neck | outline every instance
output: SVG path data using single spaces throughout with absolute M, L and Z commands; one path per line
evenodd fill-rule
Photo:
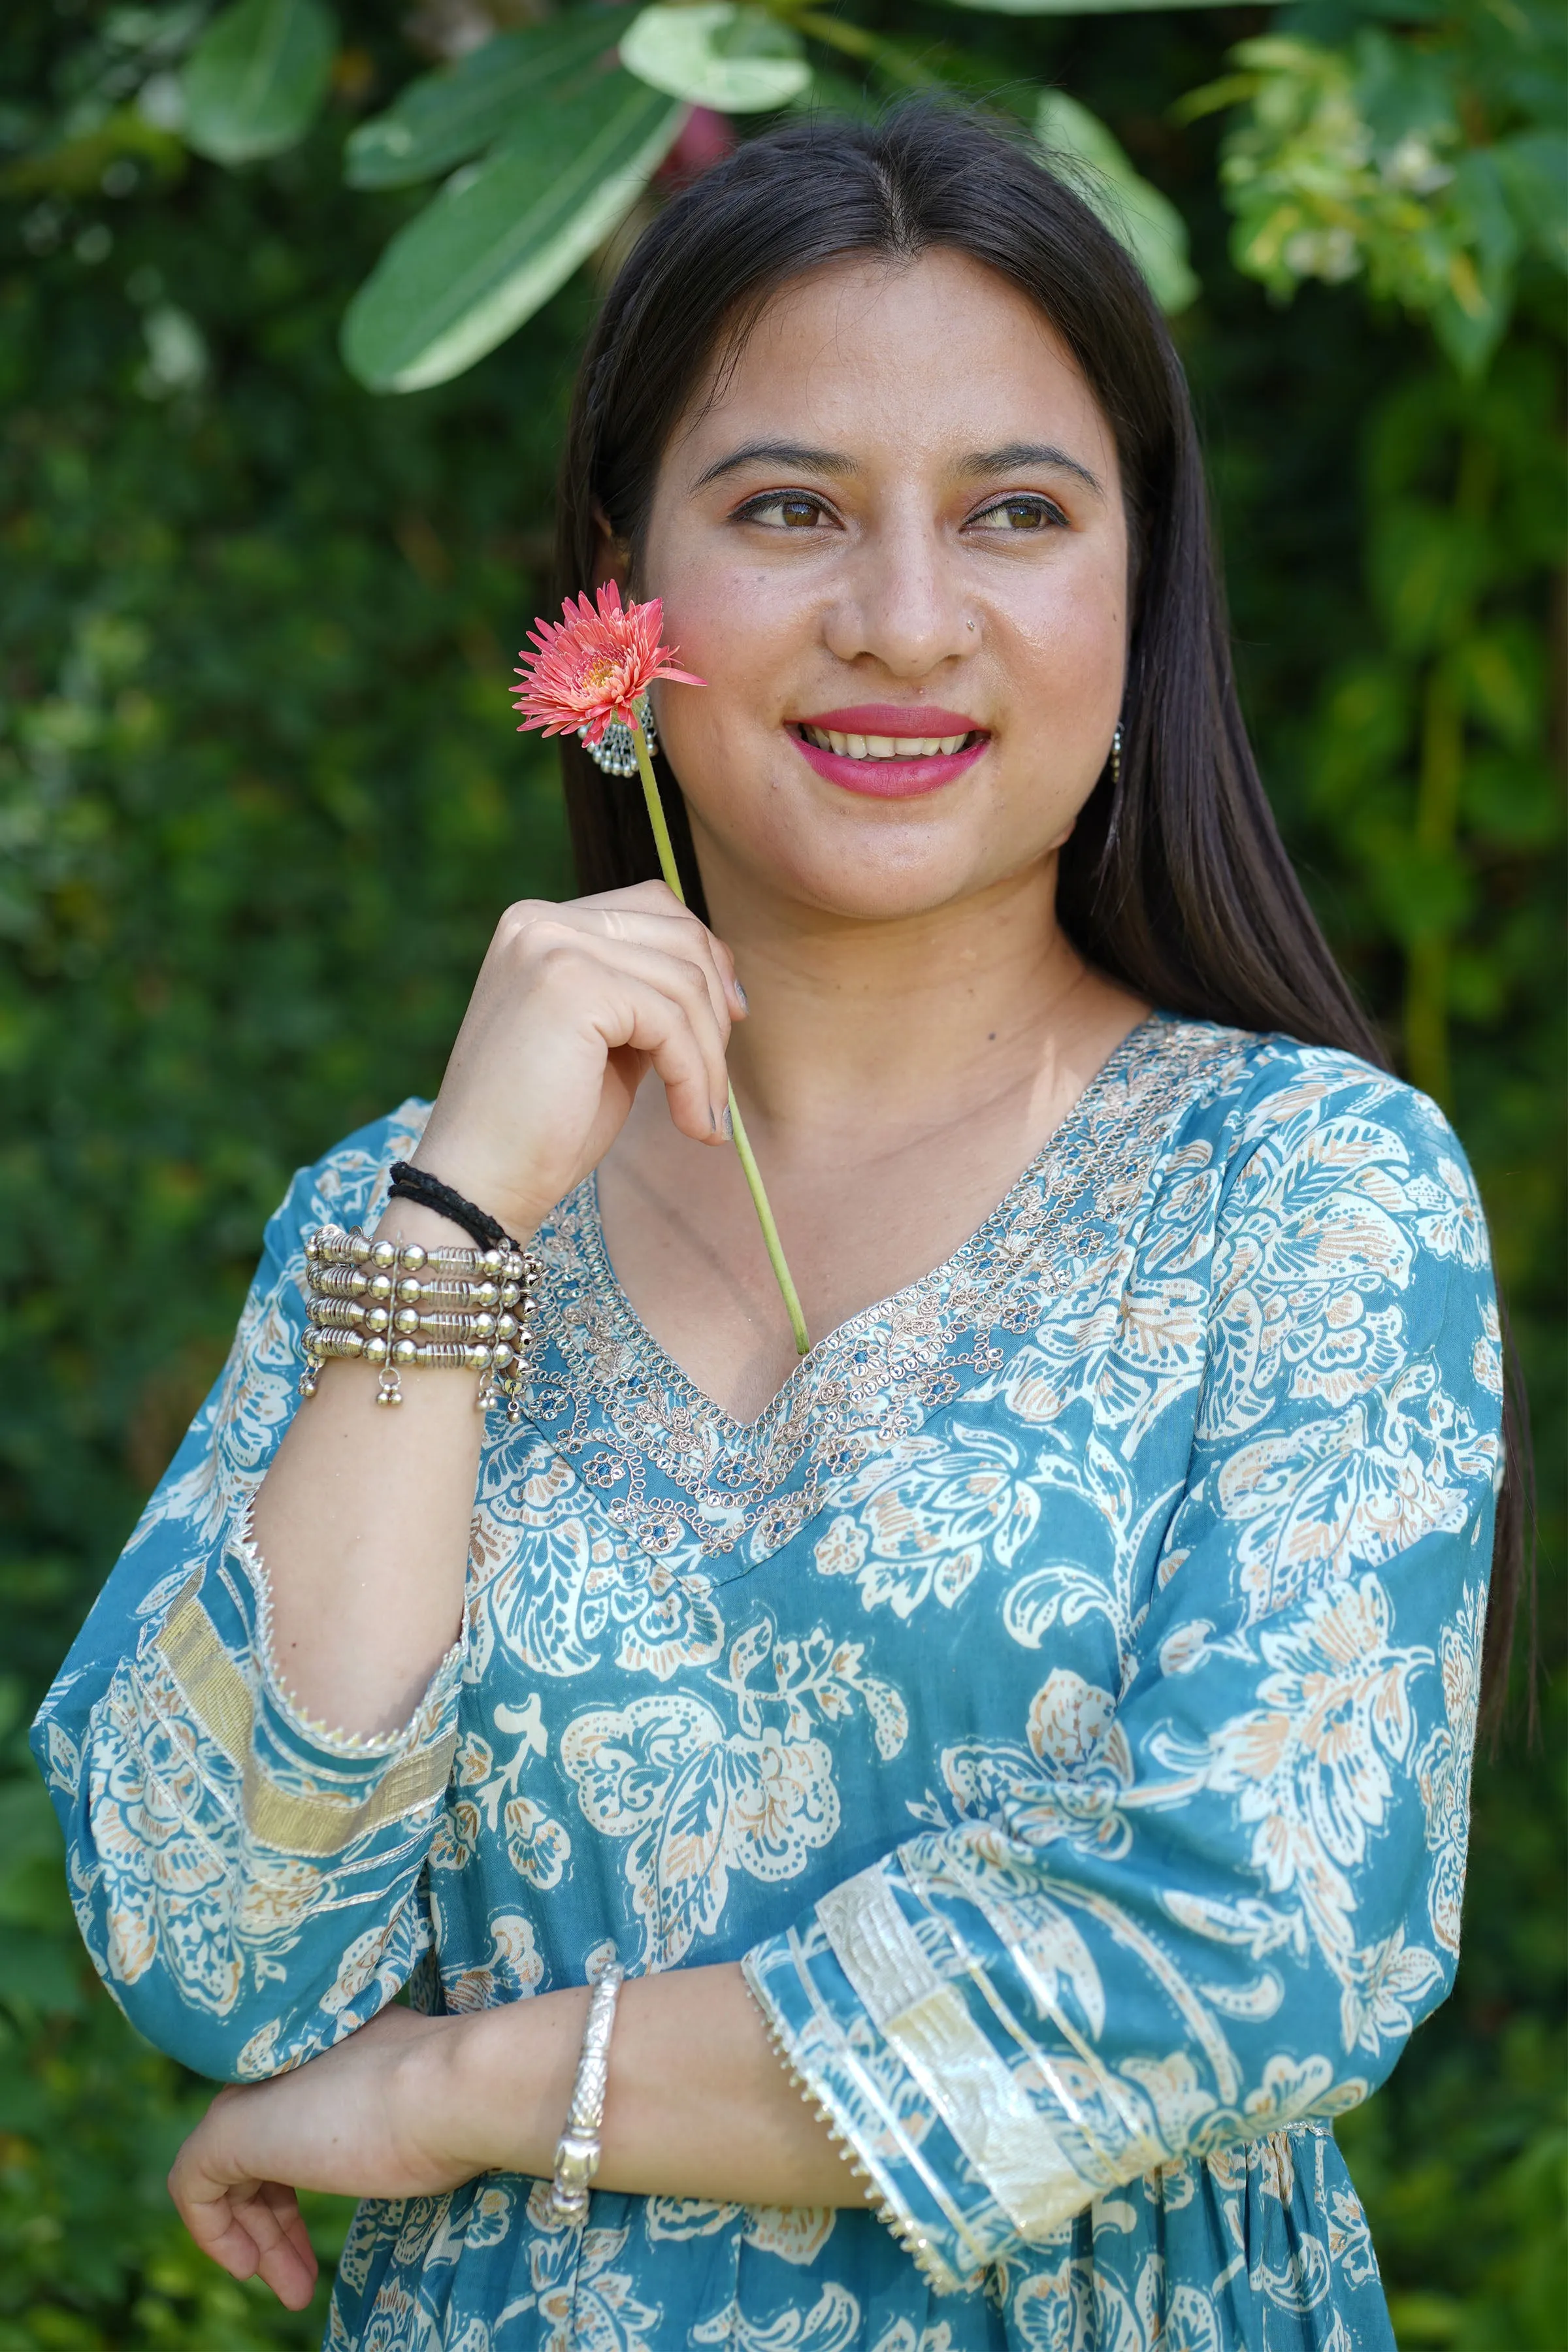
M 701 861 L 713 928 L 732 948 L 753 1009 L 731 1039 L 731 1068 L 751 1126 L 769 1139 L 773 1159 L 832 1158 L 834 1136 L 868 1129 L 908 1143 L 1016 1098 L 1024 1123 L 1064 1087 L 1075 1093 L 1104 1055 L 1104 984 L 1085 964 L 1055 919 L 1056 855 L 1032 867 L 946 906 L 882 920 L 851 920 L 776 899 L 709 854 Z

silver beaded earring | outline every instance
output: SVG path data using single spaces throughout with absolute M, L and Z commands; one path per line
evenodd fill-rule
M 631 729 L 624 721 L 616 719 L 607 725 L 596 744 L 584 746 L 590 757 L 605 773 L 629 779 L 638 772 Z M 645 692 L 635 707 L 646 737 L 650 757 L 658 749 L 649 697 Z
M 1110 759 L 1110 765 L 1113 789 L 1120 789 L 1122 771 L 1122 729 L 1119 721 L 1113 731 Z

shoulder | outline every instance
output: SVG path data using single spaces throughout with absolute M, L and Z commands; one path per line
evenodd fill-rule
M 1237 1234 L 1257 1219 L 1276 1226 L 1283 1212 L 1328 1246 L 1332 1229 L 1398 1228 L 1416 1249 L 1472 1266 L 1485 1266 L 1489 1254 L 1483 1211 L 1463 1148 L 1444 1111 L 1421 1091 L 1348 1052 L 1189 1021 L 1170 1021 L 1165 1051 L 1184 1056 L 1194 1076 L 1175 1129 L 1173 1162 L 1205 1160 L 1221 1231 Z
M 408 1156 L 416 1147 L 430 1112 L 429 1103 L 411 1097 L 392 1111 L 352 1132 L 313 1164 L 299 1169 L 268 1228 L 268 1245 L 280 1259 L 290 1257 L 301 1234 L 328 1220 L 348 1226 L 363 1223 L 375 1211 L 394 1162 Z

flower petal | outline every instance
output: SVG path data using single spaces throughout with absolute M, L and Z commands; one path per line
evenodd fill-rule
M 547 737 L 574 730 L 592 748 L 613 719 L 627 718 L 649 685 L 658 679 L 700 685 L 705 682 L 674 665 L 674 649 L 661 646 L 662 600 L 623 605 L 616 581 L 602 583 L 593 603 L 584 592 L 564 600 L 559 625 L 540 617 L 527 635 L 532 650 L 520 650 L 515 707 L 522 716 L 519 732 L 540 729 Z

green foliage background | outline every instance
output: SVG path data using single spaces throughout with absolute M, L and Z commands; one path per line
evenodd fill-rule
M 550 756 L 514 735 L 506 696 L 512 651 L 542 601 L 553 453 L 594 284 L 584 273 L 476 372 L 434 393 L 376 401 L 349 382 L 336 352 L 340 316 L 412 199 L 343 190 L 342 134 L 407 78 L 409 58 L 384 10 L 355 0 L 328 111 L 303 147 L 240 173 L 186 160 L 154 140 L 130 176 L 103 156 L 64 175 L 0 173 L 0 2352 L 314 2344 L 322 2310 L 296 2320 L 198 2263 L 172 2218 L 162 2174 L 206 2091 L 136 2040 L 97 1986 L 74 1938 L 52 1819 L 25 1758 L 25 1722 L 225 1349 L 265 1220 L 293 1167 L 410 1090 L 432 1090 L 496 911 L 508 897 L 571 887 Z M 1561 1650 L 1562 1211 L 1561 640 L 1561 284 L 1526 267 L 1510 335 L 1488 371 L 1465 383 L 1416 325 L 1349 288 L 1310 285 L 1285 309 L 1232 265 L 1213 120 L 1173 121 L 1173 100 L 1223 74 L 1230 48 L 1268 21 L 1255 10 L 1008 22 L 889 5 L 900 41 L 954 40 L 979 84 L 1058 80 L 1099 114 L 1188 220 L 1203 296 L 1176 326 L 1208 436 L 1247 706 L 1282 824 L 1332 937 L 1406 1065 L 1446 1094 L 1481 1179 L 1534 1398 L 1543 1494 L 1543 1654 Z M 1561 1679 L 1548 1675 L 1539 1743 L 1516 1727 L 1479 1772 L 1467 1947 L 1457 1994 L 1342 2137 L 1372 2214 L 1404 2352 L 1558 2352 L 1564 2340 Z M 15 0 L 0 27 L 1 121 L 42 101 L 93 11 Z M 330 2252 L 347 2214 L 321 2206 L 317 2238 Z

